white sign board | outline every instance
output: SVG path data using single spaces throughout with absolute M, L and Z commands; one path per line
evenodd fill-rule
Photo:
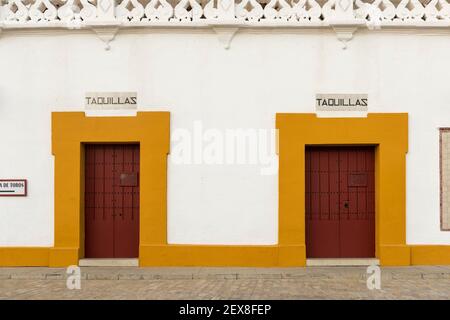
M 316 94 L 316 111 L 368 111 L 368 94 Z
M 137 109 L 137 92 L 88 92 L 85 96 L 85 106 L 86 110 L 108 110 L 131 109 Z
M 27 180 L 23 179 L 3 179 L 5 180 L 0 180 L 0 196 L 26 196 L 27 194 Z

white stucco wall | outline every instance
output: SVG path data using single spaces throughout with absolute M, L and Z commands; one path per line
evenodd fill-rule
M 65 33 L 42 35 L 17 35 L 12 32 L 4 33 L 0 39 L 0 178 L 25 178 L 29 180 L 29 196 L 25 198 L 0 197 L 0 246 L 49 246 L 53 244 L 53 158 L 51 154 L 50 116 L 52 111 L 82 111 L 84 107 L 84 93 L 90 91 L 138 91 L 140 110 L 169 110 L 171 114 L 171 129 L 192 128 L 194 120 L 200 120 L 205 128 L 241 128 L 274 129 L 276 112 L 314 112 L 315 93 L 369 93 L 369 112 L 409 112 L 409 152 L 407 156 L 407 243 L 412 244 L 450 244 L 450 232 L 441 232 L 439 224 L 439 126 L 450 126 L 450 91 L 448 87 L 450 75 L 450 43 L 446 35 L 425 36 L 390 32 L 358 33 L 345 51 L 332 32 L 314 31 L 304 33 L 258 32 L 243 31 L 237 34 L 229 50 L 224 50 L 212 31 L 177 31 L 173 30 L 142 34 L 119 33 L 110 51 L 105 51 L 102 43 L 92 34 Z M 257 166 L 233 165 L 175 165 L 169 157 L 168 180 L 168 243 L 217 244 L 275 244 L 278 236 L 278 175 L 262 176 Z

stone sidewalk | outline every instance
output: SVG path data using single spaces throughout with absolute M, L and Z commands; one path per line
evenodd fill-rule
M 434 266 L 430 267 L 381 267 L 381 290 L 368 290 L 366 284 L 367 273 L 365 267 L 319 267 L 297 268 L 142 268 L 125 267 L 119 268 L 95 267 L 81 267 L 81 290 L 68 290 L 66 286 L 66 269 L 60 268 L 0 268 L 0 299 L 341 299 L 450 299 L 450 266 Z

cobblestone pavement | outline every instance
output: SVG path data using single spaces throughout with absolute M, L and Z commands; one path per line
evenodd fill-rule
M 366 268 L 362 267 L 256 268 L 82 268 L 81 290 L 68 290 L 66 286 L 66 270 L 53 268 L 0 268 L 0 299 L 450 299 L 450 266 L 382 268 L 381 290 L 368 290 L 366 284 Z

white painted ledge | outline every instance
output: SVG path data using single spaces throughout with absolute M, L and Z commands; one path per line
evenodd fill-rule
M 312 266 L 316 267 L 321 266 L 360 266 L 379 265 L 380 263 L 379 259 L 371 258 L 345 258 L 343 259 L 307 259 L 306 261 L 306 265 L 308 266 Z
M 140 27 L 165 28 L 203 28 L 226 27 L 253 28 L 327 28 L 337 24 L 343 24 L 351 26 L 363 27 L 367 26 L 370 30 L 373 26 L 367 21 L 363 19 L 356 19 L 340 21 L 339 20 L 299 21 L 265 20 L 255 21 L 249 21 L 235 20 L 223 22 L 219 20 L 209 19 L 203 19 L 196 21 L 129 21 L 125 22 L 117 21 L 94 21 L 66 22 L 62 21 L 42 22 L 32 22 L 4 21 L 0 22 L 0 28 L 7 29 L 50 29 L 54 28 L 73 29 L 78 29 L 98 27 L 109 27 L 132 28 Z M 450 28 L 450 20 L 425 21 L 421 20 L 414 20 L 408 21 L 395 20 L 391 21 L 382 21 L 375 25 L 380 28 L 386 27 L 405 28 Z
M 135 259 L 124 259 L 120 258 L 122 259 L 80 259 L 79 262 L 79 266 L 82 267 L 137 267 L 139 266 L 139 262 L 137 258 Z

